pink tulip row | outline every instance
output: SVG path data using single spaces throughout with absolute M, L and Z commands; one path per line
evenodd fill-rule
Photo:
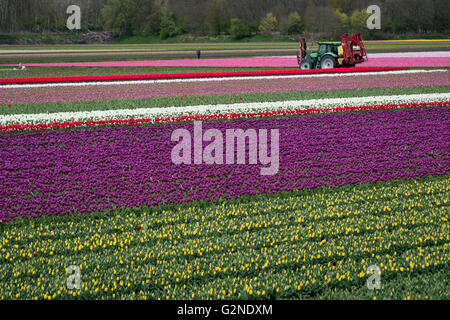
M 347 77 L 295 78 L 265 79 L 214 81 L 184 82 L 133 84 L 90 86 L 14 88 L 3 90 L 0 100 L 0 104 L 15 104 L 57 102 L 134 99 L 161 97 L 200 96 L 205 95 L 234 95 L 250 93 L 258 93 L 327 90 L 344 90 L 380 88 L 450 85 L 449 72 L 435 72 L 400 74 L 366 75 Z M 210 103 L 207 99 L 195 101 L 192 99 L 191 103 Z
M 238 58 L 204 59 L 151 60 L 145 61 L 112 61 L 90 62 L 73 62 L 51 63 L 31 63 L 26 65 L 30 67 L 36 66 L 43 67 L 153 67 L 250 67 L 298 67 L 296 56 L 282 56 L 280 57 L 260 57 Z M 377 67 L 381 66 L 388 67 L 450 67 L 450 55 L 446 52 L 437 54 L 432 52 L 419 52 L 415 53 L 409 53 L 405 56 L 400 56 L 391 53 L 387 54 L 369 54 L 369 60 L 359 66 L 361 67 Z M 13 66 L 11 65 L 2 65 L 5 66 Z

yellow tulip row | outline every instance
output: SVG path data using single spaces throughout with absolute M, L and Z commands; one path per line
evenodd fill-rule
M 233 201 L 207 206 L 193 205 L 155 210 L 144 209 L 131 212 L 116 212 L 109 216 L 94 218 L 41 218 L 26 222 L 13 222 L 3 225 L 0 237 L 0 299 L 76 299 L 80 298 L 177 299 L 205 298 L 209 299 L 342 297 L 389 298 L 423 298 L 446 297 L 440 288 L 435 291 L 418 290 L 418 286 L 408 286 L 420 273 L 437 282 L 448 275 L 450 260 L 450 237 L 448 215 L 448 196 L 450 177 L 446 175 L 423 180 L 337 188 L 250 198 L 245 201 Z M 378 292 L 366 288 L 367 269 L 374 265 L 380 268 L 383 287 Z M 68 266 L 76 266 L 80 271 L 81 288 L 68 289 Z M 394 283 L 400 283 L 402 288 L 392 288 Z

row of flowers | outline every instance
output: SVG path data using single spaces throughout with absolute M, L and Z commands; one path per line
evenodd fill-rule
M 163 98 L 167 99 L 178 96 L 211 96 L 212 101 L 214 96 L 220 99 L 220 95 L 235 95 L 263 93 L 267 97 L 261 97 L 261 101 L 270 101 L 270 97 L 281 93 L 285 95 L 291 92 L 306 92 L 322 90 L 326 89 L 328 91 L 382 88 L 390 88 L 429 87 L 450 85 L 450 70 L 403 70 L 391 71 L 335 73 L 265 76 L 175 79 L 94 82 L 58 83 L 14 84 L 3 86 L 3 94 L 0 98 L 0 110 L 3 104 L 37 104 L 49 102 L 96 101 L 105 100 Z M 206 103 L 209 98 L 201 101 Z M 38 109 L 39 105 L 32 108 Z M 106 109 L 106 105 L 101 109 Z
M 7 222 L 19 217 L 32 218 L 44 215 L 60 215 L 103 212 L 163 204 L 178 204 L 194 201 L 213 201 L 217 199 L 233 199 L 251 195 L 271 194 L 295 190 L 305 190 L 325 186 L 338 186 L 441 175 L 449 171 L 448 159 L 449 145 L 446 135 L 450 118 L 450 107 L 433 107 L 421 108 L 419 103 L 405 108 L 385 111 L 331 113 L 306 116 L 268 117 L 277 114 L 296 114 L 295 111 L 255 114 L 234 114 L 235 121 L 205 121 L 202 125 L 203 133 L 210 129 L 218 130 L 224 137 L 228 129 L 280 131 L 277 146 L 273 148 L 271 135 L 265 142 L 270 145 L 270 167 L 279 169 L 275 175 L 261 175 L 262 164 L 252 164 L 246 155 L 243 164 L 229 163 L 226 159 L 227 154 L 237 155 L 225 143 L 221 154 L 214 150 L 217 163 L 177 164 L 173 161 L 173 151 L 178 142 L 171 140 L 175 129 L 184 129 L 192 133 L 193 123 L 182 122 L 171 125 L 134 126 L 91 130 L 48 131 L 31 134 L 3 134 L 0 140 L 0 168 L 3 183 L 0 189 L 0 220 Z M 207 150 L 208 144 L 202 144 L 203 155 Z M 377 109 L 376 105 L 361 109 Z M 192 116 L 191 120 L 204 120 Z M 137 119 L 129 124 L 140 123 Z M 190 158 L 189 152 L 182 154 Z M 395 106 L 384 106 L 388 109 Z
M 120 211 L 108 217 L 91 219 L 86 216 L 75 219 L 35 220 L 21 224 L 5 224 L 0 235 L 0 299 L 181 299 L 291 299 L 301 297 L 352 299 L 367 298 L 387 299 L 398 298 L 439 298 L 439 288 L 444 292 L 445 272 L 450 254 L 450 238 L 448 217 L 446 213 L 448 177 L 437 177 L 432 179 L 391 184 L 378 184 L 371 186 L 349 186 L 332 191 L 320 189 L 288 197 L 271 197 L 207 206 L 195 204 L 156 212 L 140 209 L 136 209 L 126 214 Z M 377 265 L 382 273 L 381 290 L 368 290 L 366 286 L 370 265 Z M 67 284 L 69 264 L 80 266 L 81 290 L 69 290 Z M 422 281 L 434 273 L 433 281 Z M 441 281 L 443 286 L 436 285 L 436 281 Z M 318 293 L 317 288 L 325 288 Z
M 37 107 L 38 113 L 30 113 L 28 108 L 24 108 L 25 113 L 18 113 L 21 109 L 17 107 L 16 112 L 10 114 L 0 115 L 0 125 L 4 126 L 11 125 L 38 124 L 46 123 L 84 121 L 115 120 L 175 117 L 191 115 L 205 115 L 231 113 L 243 113 L 282 110 L 299 109 L 319 109 L 332 108 L 344 106 L 355 106 L 428 102 L 449 101 L 449 93 L 432 93 L 427 94 L 386 95 L 376 96 L 350 97 L 298 100 L 255 102 L 243 102 L 239 101 L 236 103 L 231 103 L 213 104 L 201 104 L 193 103 L 193 105 L 181 106 L 168 106 L 154 107 L 150 106 L 146 108 L 137 107 L 133 108 L 115 109 L 88 110 L 53 112 L 48 113 L 40 111 Z
M 113 75 L 78 76 L 45 77 L 11 78 L 0 79 L 0 84 L 37 83 L 79 82 L 100 81 L 127 80 L 140 80 L 163 79 L 203 78 L 218 77 L 251 76 L 287 75 L 304 74 L 331 73 L 362 72 L 397 70 L 409 69 L 408 68 L 388 67 L 380 67 L 372 68 L 366 67 L 368 68 L 346 68 L 324 69 L 302 70 L 297 69 L 291 70 L 269 70 L 247 71 L 215 72 L 198 72 L 178 73 L 156 74 Z
M 79 127 L 92 127 L 123 126 L 144 124 L 151 123 L 163 123 L 220 120 L 228 120 L 285 116 L 311 114 L 331 113 L 355 111 L 386 110 L 400 108 L 417 108 L 429 106 L 446 106 L 450 105 L 450 100 L 445 101 L 421 102 L 406 103 L 353 106 L 344 106 L 316 109 L 318 108 L 298 109 L 273 110 L 254 112 L 224 113 L 212 114 L 199 114 L 161 117 L 134 119 L 135 118 L 125 119 L 119 119 L 79 121 L 69 121 L 48 123 L 32 124 L 12 124 L 4 126 L 0 125 L 0 132 L 40 131 L 44 130 L 72 128 Z

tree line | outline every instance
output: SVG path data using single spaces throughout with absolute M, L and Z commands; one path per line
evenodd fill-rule
M 372 37 L 378 34 L 397 34 L 414 33 L 419 34 L 436 33 L 445 34 L 449 32 L 450 11 L 447 0 L 273 0 L 0 0 L 0 33 L 69 31 L 65 28 L 67 17 L 66 8 L 73 4 L 79 5 L 82 13 L 82 31 L 112 31 L 118 36 L 141 35 L 157 35 L 163 39 L 182 34 L 208 35 L 229 35 L 237 39 L 259 34 L 296 34 L 307 32 L 333 37 L 347 31 L 358 31 Z M 381 31 L 369 31 L 366 27 L 367 14 L 366 7 L 375 4 L 381 8 Z

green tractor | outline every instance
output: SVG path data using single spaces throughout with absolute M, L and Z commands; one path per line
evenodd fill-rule
M 297 57 L 300 69 L 328 69 L 342 67 L 352 67 L 359 63 L 364 62 L 367 58 L 367 54 L 363 43 L 360 34 L 354 34 L 349 38 L 348 34 L 342 34 L 340 42 L 318 42 L 319 47 L 318 51 L 309 53 L 307 51 L 306 38 L 300 38 L 300 51 Z

